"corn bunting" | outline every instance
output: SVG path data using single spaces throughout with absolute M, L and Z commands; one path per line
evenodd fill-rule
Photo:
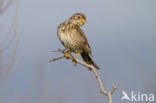
M 65 53 L 65 57 L 68 58 L 69 54 L 69 52 L 73 52 L 76 53 L 76 57 L 74 58 L 76 58 L 81 54 L 82 57 L 84 61 L 88 64 L 92 65 L 98 69 L 100 69 L 96 63 L 94 62 L 90 56 L 91 54 L 91 49 L 89 45 L 86 37 L 84 33 L 81 29 L 80 26 L 82 26 L 85 22 L 86 24 L 86 16 L 84 14 L 80 13 L 76 13 L 67 20 L 58 26 L 57 33 L 59 39 L 64 46 L 64 47 L 69 51 Z M 74 60 L 73 63 L 75 64 Z

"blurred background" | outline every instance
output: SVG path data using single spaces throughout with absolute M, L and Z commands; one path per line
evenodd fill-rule
M 156 95 L 156 33 L 156 0 L 84 0 L 31 0 L 0 0 L 0 103 L 82 103 L 100 103 L 108 101 L 106 96 L 99 93 L 99 89 L 98 84 L 93 74 L 84 67 L 78 65 L 74 67 L 71 61 L 63 59 L 52 63 L 48 62 L 51 58 L 57 57 L 63 55 L 60 53 L 53 53 L 50 51 L 64 48 L 59 41 L 57 37 L 57 26 L 75 13 L 79 12 L 85 14 L 87 18 L 87 23 L 82 27 L 87 37 L 93 53 L 93 58 L 101 68 L 98 72 L 102 80 L 104 87 L 107 91 L 111 90 L 112 85 L 115 84 L 119 87 L 113 94 L 113 103 L 121 103 L 122 92 L 123 90 L 129 93 L 132 91 L 144 93 L 151 93 Z M 124 103 L 130 103 L 125 101 L 124 101 Z M 81 57 L 79 57 L 80 61 Z

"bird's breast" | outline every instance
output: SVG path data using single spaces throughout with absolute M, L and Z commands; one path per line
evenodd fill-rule
M 75 31 L 73 29 L 72 31 L 68 30 L 69 31 L 58 31 L 58 36 L 60 40 L 65 47 L 71 51 L 75 52 L 80 51 L 81 48 L 80 47 L 79 43 L 78 43 L 76 38 L 77 38 Z
M 58 34 L 60 41 L 63 42 L 63 45 L 68 48 L 72 46 L 73 44 L 74 46 L 74 43 L 72 39 L 72 35 L 68 32 L 62 32 Z

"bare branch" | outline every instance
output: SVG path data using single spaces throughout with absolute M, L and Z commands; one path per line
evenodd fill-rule
M 5 44 L 6 45 L 9 38 L 10 36 L 11 38 L 11 32 L 12 32 L 16 22 L 16 17 L 15 15 L 14 19 L 13 19 L 8 31 L 4 39 L 0 45 L 0 53 L 4 51 L 5 48 L 6 50 L 5 46 L 6 48 Z M 14 36 L 13 35 L 13 37 L 14 37 Z M 10 44 L 11 44 L 11 43 L 10 42 Z
M 51 62 L 64 58 L 66 56 L 59 56 L 61 57 L 51 59 L 51 60 L 48 61 Z
M 0 86 L 7 81 L 9 77 L 17 65 L 16 54 L 19 42 L 18 35 L 19 35 L 18 30 L 17 16 L 18 14 L 18 6 L 16 6 L 14 17 L 11 24 L 9 29 L 6 35 L 4 40 L 3 40 L 1 45 L 0 43 L 0 56 L 2 56 L 4 52 L 3 53 L 4 49 L 5 49 L 11 46 L 12 45 L 13 45 L 13 49 L 12 47 L 10 54 L 8 54 L 8 58 L 6 58 L 4 65 L 3 64 L 0 68 L 1 71 L 0 72 L 1 73 L 0 78 L 1 82 L 0 80 Z M 0 3 L 2 3 L 1 1 Z M 10 38 L 12 39 L 9 39 Z
M 116 85 L 112 86 L 112 90 L 109 92 L 105 91 L 104 87 L 99 75 L 98 74 L 93 66 L 79 60 L 73 57 L 73 56 L 70 52 L 69 55 L 70 53 L 69 59 L 74 60 L 79 64 L 81 64 L 81 65 L 86 67 L 90 69 L 92 71 L 96 78 L 98 82 L 100 89 L 100 93 L 101 93 L 107 96 L 108 98 L 109 103 L 112 103 L 112 96 L 113 92 L 117 89 L 117 86 Z M 66 53 L 64 52 L 68 50 L 62 49 L 64 50 L 58 49 L 60 50 L 56 50 L 52 52 L 60 52 L 64 54 Z M 49 61 L 55 61 L 63 58 L 66 56 L 61 56 L 57 58 L 55 58 Z

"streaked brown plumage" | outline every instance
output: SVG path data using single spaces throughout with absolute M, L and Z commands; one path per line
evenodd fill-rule
M 91 59 L 90 54 L 91 56 L 91 50 L 86 37 L 84 33 L 81 29 L 80 26 L 82 26 L 86 21 L 86 16 L 84 14 L 80 13 L 77 13 L 75 14 L 66 21 L 59 25 L 58 28 L 57 34 L 59 39 L 64 46 L 68 51 L 73 52 L 77 54 L 76 57 L 77 58 L 80 53 L 84 61 L 88 64 L 92 65 L 98 69 L 100 69 L 95 62 Z

